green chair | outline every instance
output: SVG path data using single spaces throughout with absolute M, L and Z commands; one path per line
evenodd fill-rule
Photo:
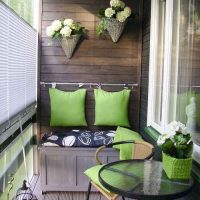
M 111 192 L 104 188 L 99 181 L 98 176 L 99 170 L 101 169 L 102 165 L 102 164 L 99 159 L 99 154 L 102 150 L 106 148 L 110 148 L 116 145 L 133 144 L 131 147 L 132 147 L 132 159 L 151 159 L 154 153 L 154 146 L 149 143 L 142 141 L 120 141 L 122 142 L 111 143 L 113 144 L 105 145 L 100 147 L 96 150 L 95 155 L 96 163 L 97 165 L 88 169 L 85 171 L 85 175 L 89 177 L 90 178 L 87 195 L 86 200 L 89 200 L 89 198 L 91 190 L 91 186 L 95 187 L 101 194 L 109 200 L 116 200 L 118 197 L 118 195 Z M 122 197 L 123 200 L 126 198 Z

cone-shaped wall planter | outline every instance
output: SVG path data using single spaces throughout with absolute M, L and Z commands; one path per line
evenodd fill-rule
M 67 38 L 62 38 L 60 39 L 61 45 L 68 59 L 70 59 L 72 56 L 77 44 L 80 39 L 81 35 L 72 35 L 71 37 Z
M 111 37 L 113 42 L 117 42 L 118 41 L 120 37 L 123 32 L 124 29 L 127 22 L 127 20 L 124 22 L 120 22 L 116 19 L 115 18 L 111 18 L 107 20 L 107 30 Z

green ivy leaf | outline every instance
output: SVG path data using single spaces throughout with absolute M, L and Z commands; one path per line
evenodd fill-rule
M 106 18 L 102 18 L 96 28 L 96 32 L 97 36 L 101 36 L 103 33 L 107 28 L 107 22 Z

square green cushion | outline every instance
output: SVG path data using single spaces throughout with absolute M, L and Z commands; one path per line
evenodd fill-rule
M 133 185 L 133 179 L 129 179 L 124 178 L 124 176 L 122 173 L 121 176 L 118 172 L 117 177 L 115 171 L 108 170 L 104 170 L 103 174 L 101 175 L 106 178 L 106 182 L 109 184 L 115 186 L 113 187 L 120 186 L 118 187 L 123 187 L 128 184 Z M 99 186 L 105 191 L 111 194 L 113 194 L 101 184 L 98 176 L 100 169 L 105 165 L 97 165 L 88 169 L 83 173 L 91 179 L 89 180 L 91 180 Z M 123 171 L 126 171 L 128 167 L 129 169 L 127 170 L 135 172 L 136 171 L 135 167 L 128 164 L 126 165 L 117 165 L 112 168 Z M 137 169 L 140 171 L 136 173 L 139 174 L 140 174 L 144 171 L 141 171 L 141 169 Z M 136 184 L 137 186 L 137 183 Z
M 87 126 L 87 123 L 85 117 L 85 105 L 86 89 L 80 89 L 76 91 L 72 92 L 67 92 L 59 90 L 54 88 L 50 88 L 49 91 L 50 98 L 51 112 L 51 116 L 50 125 L 53 126 Z
M 128 108 L 129 104 L 130 90 L 125 89 L 125 90 L 118 92 L 107 92 L 101 89 L 96 89 L 94 90 L 95 102 L 95 121 L 94 125 L 119 126 L 131 127 L 130 126 L 130 125 L 128 117 Z
M 113 143 L 114 142 L 117 142 L 131 140 L 139 141 L 143 141 L 143 140 L 140 134 L 136 132 L 126 128 L 120 127 L 118 127 L 116 131 L 116 132 Z M 132 144 L 124 144 L 120 145 L 116 145 L 112 147 L 115 147 L 113 148 L 120 149 L 120 159 L 122 160 L 127 159 L 131 159 L 132 155 Z
M 111 194 L 112 193 L 108 190 L 100 183 L 98 175 L 100 170 L 104 165 L 98 165 L 94 166 L 88 169 L 83 173 L 90 178 L 90 180 L 94 181 L 93 182 L 99 186 L 105 191 Z M 105 174 L 110 181 L 110 184 L 114 183 L 115 184 L 119 182 L 120 181 L 121 183 L 121 178 L 120 180 L 116 180 L 116 172 L 109 171 L 105 171 L 107 172 L 104 172 L 104 176 Z
M 91 180 L 99 186 L 104 190 L 105 190 L 105 191 L 110 193 L 111 192 L 104 187 L 102 185 L 99 180 L 98 176 L 99 170 L 104 166 L 102 165 L 97 165 L 95 166 L 90 168 L 85 171 L 84 174 L 90 178 L 90 180 Z

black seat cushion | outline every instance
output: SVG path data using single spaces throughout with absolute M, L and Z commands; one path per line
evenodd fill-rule
M 112 143 L 115 135 L 115 131 L 98 131 L 80 130 L 70 130 L 72 131 L 61 132 L 57 132 L 55 131 L 50 133 L 44 134 L 43 138 L 42 136 L 41 144 L 45 146 L 51 146 L 72 147 L 98 147 L 104 145 L 106 145 Z

